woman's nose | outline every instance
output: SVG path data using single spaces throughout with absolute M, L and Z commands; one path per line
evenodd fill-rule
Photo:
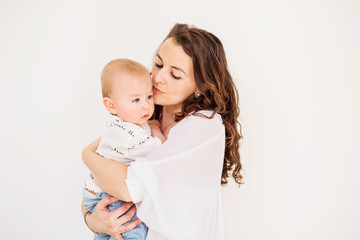
M 164 84 L 164 76 L 163 71 L 159 70 L 159 71 L 152 72 L 152 79 L 154 84 Z

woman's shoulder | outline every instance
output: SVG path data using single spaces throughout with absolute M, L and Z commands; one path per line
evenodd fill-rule
M 204 110 L 200 111 L 191 113 L 182 120 L 171 129 L 168 136 L 168 140 L 174 136 L 180 137 L 183 136 L 188 140 L 186 141 L 194 142 L 197 138 L 201 142 L 205 141 L 206 139 L 210 139 L 215 136 L 219 134 L 224 134 L 225 128 L 221 116 L 209 110 Z M 191 137 L 189 140 L 189 135 Z
M 211 110 L 200 110 L 202 111 L 193 112 L 191 113 L 179 123 L 179 127 L 189 127 L 189 126 L 201 128 L 210 128 L 215 129 L 213 128 L 219 129 L 223 128 L 222 120 L 221 115 L 218 114 Z
M 222 119 L 220 114 L 216 113 L 215 114 L 213 110 L 201 110 L 199 111 L 190 113 L 188 117 L 191 120 L 195 119 L 197 120 L 206 122 L 207 121 L 213 121 L 222 123 Z

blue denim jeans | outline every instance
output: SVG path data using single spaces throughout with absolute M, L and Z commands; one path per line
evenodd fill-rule
M 110 195 L 104 192 L 96 193 L 92 193 L 83 188 L 83 199 L 85 208 L 87 208 L 92 213 L 97 203 L 106 196 L 110 196 Z M 126 240 L 144 240 L 146 239 L 147 231 L 147 226 L 143 223 L 140 224 L 140 225 L 133 229 L 128 232 L 122 233 L 122 237 Z M 108 205 L 108 210 L 112 211 L 124 204 L 126 202 L 124 202 L 117 200 L 117 201 L 113 203 Z M 99 235 L 98 235 L 93 239 L 97 240 L 109 240 L 111 236 L 107 234 L 103 233 Z M 136 213 L 129 222 L 125 223 L 127 224 L 137 219 Z

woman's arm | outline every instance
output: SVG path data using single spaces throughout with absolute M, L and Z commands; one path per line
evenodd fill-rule
M 99 155 L 95 152 L 99 143 L 100 139 L 98 139 L 89 145 L 83 150 L 82 154 L 82 158 L 84 162 L 91 172 L 94 178 L 96 184 L 103 190 L 107 193 L 123 201 L 128 202 L 133 202 L 130 195 L 125 181 L 127 177 L 127 166 L 123 164 L 103 157 Z

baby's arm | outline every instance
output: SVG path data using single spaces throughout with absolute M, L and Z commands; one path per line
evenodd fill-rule
M 166 139 L 166 138 L 162 132 L 161 133 L 160 125 L 159 121 L 155 120 L 151 120 L 147 122 L 149 123 L 151 129 L 151 133 L 153 137 L 156 137 L 160 139 L 162 143 L 167 140 Z

